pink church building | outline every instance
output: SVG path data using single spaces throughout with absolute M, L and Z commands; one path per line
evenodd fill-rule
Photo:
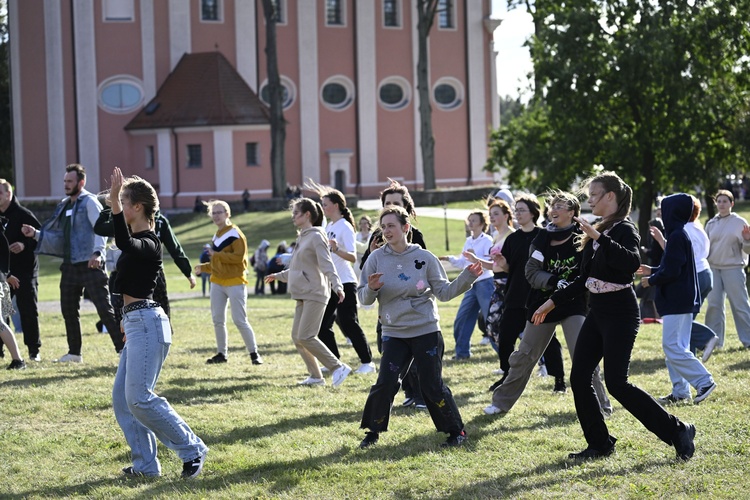
M 25 199 L 58 199 L 64 196 L 62 180 L 66 164 L 77 162 L 87 167 L 87 189 L 95 192 L 106 188 L 113 165 L 153 182 L 165 208 L 192 206 L 195 197 L 237 200 L 247 188 L 253 200 L 271 197 L 270 126 L 268 116 L 264 18 L 262 0 L 8 0 L 15 182 L 18 195 Z M 423 187 L 416 70 L 417 56 L 416 0 L 278 0 L 277 39 L 279 69 L 284 89 L 284 116 L 287 123 L 286 178 L 292 186 L 311 179 L 363 197 L 374 197 L 392 177 L 415 189 Z M 492 176 L 484 171 L 490 130 L 500 124 L 492 33 L 500 22 L 491 18 L 491 0 L 444 0 L 429 37 L 429 78 L 435 148 L 435 170 L 438 187 L 492 183 Z

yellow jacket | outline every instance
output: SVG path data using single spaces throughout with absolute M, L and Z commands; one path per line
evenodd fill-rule
M 214 253 L 211 257 L 210 262 L 202 264 L 202 272 L 211 273 L 211 282 L 223 286 L 247 285 L 248 281 L 245 276 L 247 268 L 247 245 L 245 236 L 239 228 L 230 223 L 215 234 L 212 240 L 212 248 Z

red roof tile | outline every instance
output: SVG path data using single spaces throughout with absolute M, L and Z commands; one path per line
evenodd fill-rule
M 269 124 L 269 111 L 220 51 L 205 53 L 185 54 L 159 89 L 156 95 L 126 126 L 126 130 L 180 127 L 195 127 L 229 125 L 250 125 Z

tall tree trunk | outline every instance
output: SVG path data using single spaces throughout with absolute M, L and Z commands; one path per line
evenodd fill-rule
M 431 118 L 431 111 L 428 72 L 428 49 L 427 44 L 430 30 L 433 23 L 437 7 L 437 0 L 417 0 L 418 16 L 418 50 L 417 73 L 417 86 L 419 98 L 420 128 L 420 145 L 422 154 L 424 189 L 436 189 L 434 157 L 434 141 Z
M 283 112 L 283 88 L 281 84 L 278 67 L 276 36 L 276 14 L 273 0 L 262 0 L 266 29 L 266 44 L 265 51 L 267 58 L 268 88 L 271 114 L 270 118 L 271 128 L 271 157 L 272 189 L 273 197 L 280 198 L 285 196 L 286 183 L 285 160 L 285 143 L 286 133 Z

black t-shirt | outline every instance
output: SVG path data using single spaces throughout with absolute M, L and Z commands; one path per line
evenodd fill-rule
M 525 308 L 530 286 L 525 276 L 525 266 L 529 256 L 529 248 L 532 242 L 541 229 L 535 226 L 531 231 L 525 232 L 522 230 L 518 230 L 509 235 L 503 244 L 502 253 L 506 259 L 509 268 L 505 294 L 504 309 Z
M 578 249 L 573 234 L 568 240 L 559 245 L 552 246 L 548 239 L 541 247 L 534 250 L 543 254 L 543 270 L 556 276 L 560 279 L 570 283 L 578 277 L 580 271 L 582 256 Z M 544 323 L 556 323 L 565 318 L 576 315 L 586 315 L 586 294 L 578 295 L 575 299 L 556 306 L 546 317 Z M 550 287 L 542 289 L 532 288 L 529 294 L 527 304 L 527 318 L 529 322 L 537 308 L 550 298 L 556 287 Z

